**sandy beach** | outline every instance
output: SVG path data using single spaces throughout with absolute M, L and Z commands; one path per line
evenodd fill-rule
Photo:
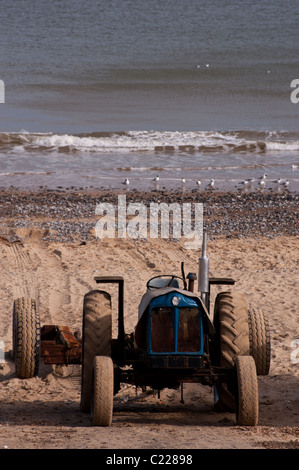
M 127 202 L 202 202 L 204 206 L 204 225 L 208 232 L 208 252 L 211 276 L 231 277 L 237 281 L 232 289 L 243 292 L 251 306 L 261 308 L 267 315 L 270 321 L 272 354 L 269 376 L 258 377 L 260 410 L 258 427 L 243 427 L 235 425 L 235 414 L 214 412 L 212 388 L 194 384 L 186 386 L 183 405 L 178 390 L 163 390 L 160 396 L 124 385 L 115 397 L 113 423 L 109 429 L 91 427 L 89 416 L 80 411 L 80 366 L 53 367 L 41 364 L 39 375 L 31 380 L 16 378 L 12 354 L 12 312 L 14 299 L 28 295 L 36 300 L 42 324 L 65 324 L 73 331 L 82 329 L 82 307 L 84 294 L 95 288 L 94 275 L 122 275 L 125 280 L 125 329 L 129 334 L 136 326 L 138 304 L 144 292 L 147 280 L 155 275 L 166 273 L 180 274 L 180 264 L 184 261 L 186 273 L 197 271 L 199 252 L 185 248 L 184 239 L 108 239 L 96 239 L 94 233 L 96 204 L 103 201 L 116 204 L 118 192 L 71 190 L 50 191 L 44 188 L 38 191 L 1 190 L 0 195 L 0 257 L 1 275 L 0 336 L 5 346 L 5 361 L 0 366 L 0 449 L 299 449 L 299 338 L 298 323 L 299 193 L 205 193 L 200 196 L 194 192 L 126 192 Z M 111 288 L 115 336 L 117 301 L 116 292 Z M 212 308 L 216 293 L 226 288 L 215 286 L 212 292 Z

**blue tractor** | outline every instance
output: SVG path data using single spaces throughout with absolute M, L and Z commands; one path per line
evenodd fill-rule
M 267 318 L 261 311 L 249 308 L 244 295 L 234 290 L 227 290 L 217 294 L 212 315 L 210 311 L 210 290 L 212 285 L 235 285 L 235 280 L 228 278 L 209 278 L 209 261 L 206 255 L 206 236 L 204 232 L 202 254 L 199 260 L 198 274 L 190 273 L 185 277 L 183 263 L 180 275 L 160 275 L 149 280 L 139 306 L 137 323 L 134 331 L 127 335 L 124 330 L 124 279 L 120 277 L 96 277 L 95 282 L 99 284 L 118 284 L 118 338 L 112 338 L 112 321 L 111 298 L 108 292 L 97 289 L 85 294 L 83 310 L 81 411 L 90 412 L 93 425 L 108 426 L 112 423 L 114 395 L 119 392 L 122 382 L 144 388 L 150 387 L 158 392 L 165 388 L 182 389 L 184 383 L 198 383 L 214 387 L 214 410 L 235 412 L 237 424 L 255 426 L 258 422 L 258 388 L 257 375 L 268 375 L 270 364 L 270 333 Z M 196 279 L 198 285 L 195 293 Z

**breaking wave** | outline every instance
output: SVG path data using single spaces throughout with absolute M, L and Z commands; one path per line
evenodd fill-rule
M 299 134 L 294 133 L 262 131 L 258 132 L 250 131 L 238 131 L 216 132 L 201 131 L 193 132 L 149 131 L 105 132 L 97 132 L 77 134 L 33 133 L 23 131 L 16 133 L 0 132 L 0 152 L 16 152 L 27 151 L 72 153 L 73 152 L 92 152 L 97 153 L 106 152 L 184 152 L 188 153 L 229 152 L 250 152 L 261 153 L 270 151 L 275 152 L 287 151 L 292 152 L 299 150 Z

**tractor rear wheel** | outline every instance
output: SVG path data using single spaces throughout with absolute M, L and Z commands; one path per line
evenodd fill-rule
M 96 426 L 110 426 L 112 422 L 113 408 L 114 384 L 114 375 L 113 362 L 111 358 L 103 356 L 98 356 L 94 358 L 93 365 L 93 376 L 91 408 L 91 416 L 92 424 Z
M 236 356 L 249 355 L 249 337 L 248 314 L 248 305 L 244 295 L 238 292 L 220 292 L 216 298 L 214 312 L 214 325 L 216 330 L 215 347 L 215 356 L 217 364 L 221 367 L 234 367 Z
M 240 356 L 236 358 L 237 386 L 238 390 L 236 400 L 236 416 L 238 425 L 247 426 L 256 426 L 258 422 L 259 407 L 258 396 L 258 386 L 255 362 L 252 356 Z
M 17 377 L 26 379 L 27 378 L 32 378 L 38 374 L 40 349 L 40 322 L 38 313 L 37 313 L 35 300 L 26 297 L 22 297 L 14 300 L 13 313 L 13 355 L 15 362 L 15 368 Z
M 89 412 L 90 408 L 92 393 L 92 379 L 93 361 L 96 356 L 111 356 L 112 322 L 111 299 L 109 294 L 103 291 L 95 290 L 88 293 L 84 296 L 83 312 L 82 355 L 82 372 L 80 409 L 84 412 Z
M 236 292 L 228 292 L 220 292 L 216 297 L 214 311 L 214 324 L 216 332 L 213 350 L 213 357 L 216 364 L 221 367 L 234 368 L 236 357 L 240 355 L 249 355 L 249 338 L 248 315 L 248 305 L 243 294 Z M 214 406 L 217 411 L 224 411 L 235 412 L 235 397 L 234 388 L 231 384 L 221 383 L 214 386 Z
M 269 324 L 268 319 L 265 314 L 261 311 L 256 309 L 251 308 L 248 313 L 249 333 L 250 351 L 250 355 L 254 358 L 256 366 L 257 371 L 257 375 L 268 375 L 270 368 L 271 353 L 270 334 Z

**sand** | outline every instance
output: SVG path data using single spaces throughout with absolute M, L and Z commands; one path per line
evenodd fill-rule
M 0 366 L 0 449 L 251 449 L 293 449 L 299 447 L 299 351 L 298 306 L 299 278 L 298 274 L 299 244 L 298 234 L 267 236 L 228 237 L 224 235 L 209 237 L 208 248 L 211 276 L 234 278 L 237 282 L 232 288 L 245 294 L 250 305 L 260 308 L 267 314 L 270 322 L 272 354 L 270 372 L 268 376 L 258 378 L 260 409 L 258 427 L 242 427 L 236 425 L 234 413 L 216 413 L 213 408 L 213 390 L 209 387 L 196 384 L 185 386 L 183 405 L 179 390 L 163 390 L 159 396 L 127 385 L 115 396 L 113 422 L 110 428 L 91 427 L 89 415 L 80 411 L 80 365 L 58 367 L 41 364 L 39 376 L 31 379 L 18 379 L 15 374 L 14 363 L 11 356 L 12 342 L 12 311 L 14 299 L 24 295 L 36 299 L 42 324 L 67 324 L 72 331 L 81 330 L 83 297 L 85 293 L 96 287 L 94 275 L 122 275 L 125 279 L 125 328 L 128 333 L 133 330 L 137 320 L 138 304 L 145 290 L 146 281 L 152 276 L 164 273 L 180 274 L 180 263 L 184 260 L 186 273 L 197 270 L 198 252 L 186 249 L 183 240 L 151 239 L 144 240 L 122 239 L 94 239 L 65 241 L 49 236 L 49 228 L 42 228 L 47 217 L 34 214 L 34 219 L 27 216 L 26 224 L 15 224 L 16 217 L 4 212 L 1 220 L 0 255 L 1 276 L 0 335 L 5 347 L 5 361 Z M 117 294 L 111 287 L 113 307 L 114 337 L 116 333 Z M 226 288 L 217 286 L 212 291 L 212 309 L 216 293 Z

